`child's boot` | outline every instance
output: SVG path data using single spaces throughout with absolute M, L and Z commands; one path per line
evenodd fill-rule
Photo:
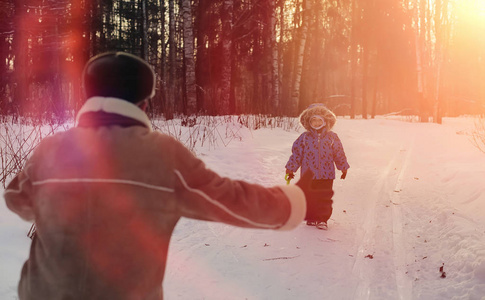
M 326 222 L 322 221 L 323 222 L 317 222 L 316 227 L 319 229 L 324 230 L 328 230 L 328 226 Z

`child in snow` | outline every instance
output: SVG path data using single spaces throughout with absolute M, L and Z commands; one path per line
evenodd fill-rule
M 125 53 L 109 52 L 95 57 L 88 61 L 83 73 L 84 90 L 88 99 L 78 113 L 75 127 L 42 140 L 22 170 L 9 184 L 4 195 L 8 208 L 25 220 L 35 222 L 36 230 L 33 236 L 29 257 L 22 270 L 18 291 L 20 300 L 41 299 L 101 300 L 110 299 L 163 299 L 162 287 L 170 238 L 177 223 L 182 217 L 219 222 L 241 227 L 281 230 L 289 230 L 324 210 L 317 199 L 333 197 L 331 191 L 316 191 L 310 188 L 312 173 L 306 172 L 295 186 L 267 187 L 222 177 L 209 169 L 181 143 L 166 135 L 152 130 L 150 121 L 145 111 L 149 100 L 155 93 L 155 75 L 151 67 L 142 59 Z
M 300 114 L 300 124 L 307 130 L 299 136 L 292 146 L 292 153 L 286 165 L 286 172 L 289 179 L 294 178 L 294 173 L 301 167 L 302 174 L 310 169 L 314 174 L 312 188 L 332 191 L 335 174 L 335 166 L 342 172 L 341 179 L 345 179 L 349 165 L 341 142 L 337 134 L 331 131 L 336 121 L 336 116 L 322 104 L 318 103 L 311 105 Z M 332 213 L 332 200 L 326 199 L 326 212 L 314 219 L 307 220 L 307 225 L 314 226 L 320 229 L 328 229 L 327 222 Z

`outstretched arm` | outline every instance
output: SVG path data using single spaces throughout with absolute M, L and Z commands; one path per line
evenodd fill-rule
M 290 229 L 295 227 L 303 221 L 306 213 L 306 204 L 304 192 L 297 186 L 293 185 L 267 188 L 260 185 L 222 177 L 211 170 L 206 168 L 205 164 L 181 144 L 177 144 L 174 152 L 177 157 L 174 166 L 174 188 L 177 205 L 181 216 L 192 218 L 221 222 L 242 227 L 264 228 L 269 229 Z

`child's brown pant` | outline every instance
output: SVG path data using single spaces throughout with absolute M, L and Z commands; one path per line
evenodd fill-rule
M 312 181 L 311 188 L 315 189 L 332 190 L 333 188 L 333 179 L 316 179 Z M 332 205 L 333 201 L 330 199 L 323 199 L 321 200 L 325 202 L 326 206 L 326 208 L 324 212 L 319 216 L 317 220 L 308 220 L 310 221 L 327 222 L 330 217 L 331 217 L 333 210 Z

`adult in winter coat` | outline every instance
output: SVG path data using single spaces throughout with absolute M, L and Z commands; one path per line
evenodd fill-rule
M 309 189 L 310 173 L 293 186 L 267 188 L 255 184 L 223 178 L 209 169 L 185 147 L 173 138 L 152 130 L 150 121 L 144 111 L 148 100 L 154 93 L 154 74 L 150 66 L 138 57 L 119 52 L 103 54 L 88 61 L 83 74 L 84 87 L 88 100 L 78 113 L 75 127 L 44 139 L 35 150 L 23 169 L 9 184 L 4 195 L 8 208 L 25 220 L 35 222 L 36 232 L 33 238 L 29 257 L 22 270 L 18 291 L 20 299 L 103 299 L 163 299 L 162 286 L 170 237 L 179 219 L 183 217 L 220 222 L 242 227 L 282 230 L 290 230 L 320 210 L 318 197 L 331 198 L 332 194 Z
M 286 172 L 289 178 L 293 178 L 296 171 L 301 167 L 302 175 L 308 171 L 312 171 L 314 174 L 312 185 L 313 188 L 332 191 L 335 177 L 335 166 L 342 171 L 341 179 L 345 179 L 349 165 L 341 142 L 337 134 L 331 130 L 336 122 L 336 116 L 322 104 L 318 103 L 311 105 L 300 114 L 300 123 L 307 130 L 299 136 L 292 146 L 292 153 L 286 165 Z M 314 219 L 307 220 L 307 224 L 315 226 L 320 229 L 328 229 L 327 222 L 332 213 L 332 200 L 328 199 L 324 199 L 327 204 L 326 212 Z

